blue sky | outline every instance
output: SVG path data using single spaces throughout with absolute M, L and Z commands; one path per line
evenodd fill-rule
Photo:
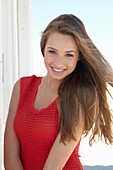
M 35 55 L 38 57 L 40 57 L 36 55 L 42 55 L 38 52 L 39 48 L 39 44 L 41 35 L 41 31 L 43 31 L 50 21 L 61 14 L 67 13 L 67 14 L 71 13 L 75 15 L 80 18 L 83 22 L 86 28 L 86 30 L 88 34 L 92 40 L 101 52 L 107 59 L 111 64 L 113 67 L 113 1 L 111 0 L 97 0 L 93 1 L 89 0 L 59 0 L 55 1 L 51 0 L 46 1 L 44 0 L 32 0 L 32 13 L 33 33 L 33 55 Z

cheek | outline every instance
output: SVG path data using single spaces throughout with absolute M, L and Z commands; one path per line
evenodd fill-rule
M 46 60 L 44 56 L 44 63 L 46 66 Z
M 52 58 L 48 56 L 45 56 L 44 59 L 44 63 L 47 67 L 48 64 L 51 64 L 52 60 Z
M 48 61 L 46 57 L 44 57 L 44 63 L 47 69 L 48 63 Z
M 77 64 L 77 60 L 73 60 L 75 61 L 71 61 L 69 62 L 68 60 L 68 66 L 73 69 L 75 68 Z

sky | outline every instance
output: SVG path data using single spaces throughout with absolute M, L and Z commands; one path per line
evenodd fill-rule
M 73 14 L 75 15 L 82 20 L 86 28 L 86 30 L 88 34 L 94 43 L 104 56 L 110 63 L 113 67 L 113 1 L 111 0 L 97 0 L 93 1 L 89 0 L 59 0 L 55 1 L 51 0 L 46 1 L 44 0 L 32 0 L 32 22 L 33 28 L 32 26 L 33 38 L 33 45 L 34 65 L 35 65 L 34 70 L 38 74 L 42 73 L 44 71 L 44 67 L 42 65 L 42 70 L 41 72 L 39 66 L 37 70 L 37 65 L 36 63 L 43 65 L 43 60 L 40 51 L 40 43 L 41 33 L 46 27 L 51 20 L 60 15 L 65 13 L 69 14 Z
M 34 74 L 39 75 L 37 76 L 42 76 L 46 74 L 46 70 L 43 63 L 43 58 L 40 51 L 40 43 L 41 33 L 45 28 L 51 20 L 60 15 L 65 13 L 66 14 L 73 14 L 75 15 L 82 20 L 86 28 L 86 30 L 88 34 L 94 43 L 104 56 L 109 62 L 112 66 L 113 68 L 113 0 L 93 0 L 95 1 L 87 0 L 51 0 L 45 1 L 47 0 L 32 0 L 32 27 L 33 43 L 32 41 L 33 49 L 33 56 L 34 70 Z M 80 158 L 83 164 L 88 165 L 113 165 L 113 160 L 111 155 L 113 155 L 113 146 L 105 146 L 107 145 L 101 143 L 97 144 L 93 144 L 95 145 L 93 147 L 89 147 L 88 138 L 84 139 L 81 145 L 80 150 L 81 158 Z

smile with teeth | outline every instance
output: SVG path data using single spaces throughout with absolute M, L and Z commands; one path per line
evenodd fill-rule
M 63 69 L 64 70 L 57 69 L 53 67 L 52 68 L 53 70 L 57 72 L 63 72 L 65 70 Z

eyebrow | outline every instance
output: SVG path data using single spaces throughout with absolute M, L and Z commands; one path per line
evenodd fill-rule
M 76 51 L 72 50 L 67 51 L 65 52 L 72 52 L 76 53 Z
M 73 50 L 64 51 L 67 52 L 65 53 L 72 52 L 76 53 L 77 52 Z M 58 50 L 52 47 L 47 47 L 56 51 Z
M 56 49 L 52 47 L 48 47 L 48 48 L 58 51 Z

